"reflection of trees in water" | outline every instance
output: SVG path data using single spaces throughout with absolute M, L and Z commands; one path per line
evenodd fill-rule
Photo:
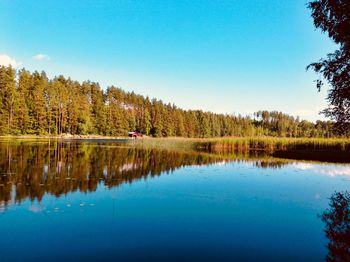
M 275 144 L 258 146 L 254 146 L 254 142 L 251 147 L 249 144 L 249 139 L 247 140 L 242 140 L 243 145 L 233 143 L 235 142 L 223 144 L 218 143 L 217 146 L 211 142 L 204 144 L 197 148 L 197 150 L 221 155 L 233 155 L 239 158 L 276 158 L 288 160 L 304 160 L 324 162 L 345 163 L 349 163 L 349 148 L 343 145 L 339 145 L 337 146 L 311 142 L 298 144 L 291 144 L 290 146 Z M 280 164 L 284 164 L 281 160 Z
M 325 228 L 325 232 L 327 237 L 329 241 L 328 245 L 328 250 L 327 261 L 350 261 L 350 194 L 347 192 L 343 193 L 337 192 L 331 196 L 330 200 L 329 207 L 321 216 L 322 220 L 326 224 Z
M 287 160 L 282 160 L 273 159 L 268 152 L 261 150 L 244 150 L 237 148 L 233 148 L 229 147 L 229 148 L 210 149 L 208 151 L 213 154 L 239 162 L 243 162 L 248 160 L 253 162 L 254 166 L 260 168 L 272 168 L 274 169 L 281 168 L 291 162 Z
M 274 161 L 264 160 L 259 160 L 254 162 L 254 165 L 259 168 L 269 168 L 275 169 L 282 168 L 284 166 L 289 164 L 289 163 L 284 161 L 280 161 L 272 160 Z
M 61 142 L 35 143 L 0 144 L 0 202 L 2 207 L 12 200 L 19 202 L 27 198 L 40 200 L 47 193 L 57 196 L 78 190 L 84 192 L 95 191 L 98 185 L 102 183 L 109 188 L 125 182 L 131 182 L 137 179 L 156 176 L 164 172 L 171 172 L 180 167 L 190 165 L 200 165 L 218 162 L 222 158 L 191 152 L 184 152 L 148 149 L 138 149 L 117 147 L 107 143 L 97 145 L 92 143 Z M 15 197 L 10 195 L 15 190 Z
M 259 152 L 237 152 L 230 154 L 212 154 L 195 152 L 173 151 L 150 149 L 139 149 L 116 146 L 112 143 L 43 141 L 41 142 L 34 142 L 0 143 L 0 211 L 10 201 L 21 202 L 25 198 L 41 200 L 46 193 L 57 196 L 78 190 L 84 192 L 95 191 L 99 184 L 103 183 L 106 187 L 113 187 L 125 182 L 131 182 L 137 179 L 156 176 L 164 172 L 171 172 L 183 166 L 210 164 L 225 160 L 240 162 L 251 160 L 254 165 L 259 168 L 279 168 L 289 163 L 268 158 L 264 159 Z

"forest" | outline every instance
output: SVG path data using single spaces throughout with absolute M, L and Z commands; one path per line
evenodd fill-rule
M 333 121 L 318 121 L 314 123 L 276 111 L 260 111 L 251 116 L 220 114 L 198 110 L 184 110 L 173 105 L 154 98 L 152 99 L 122 89 L 114 86 L 109 86 L 104 90 L 98 83 L 89 81 L 79 82 L 61 75 L 49 80 L 45 72 L 30 72 L 24 69 L 17 70 L 9 66 L 0 66 L 0 135 L 58 135 L 62 134 L 83 135 L 126 136 L 129 131 L 138 131 L 145 135 L 155 137 L 194 137 L 198 138 L 240 136 L 314 137 L 327 138 L 337 136 L 333 129 Z

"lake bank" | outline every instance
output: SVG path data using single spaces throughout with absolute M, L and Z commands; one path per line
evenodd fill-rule
M 234 137 L 212 138 L 186 138 L 173 137 L 169 138 L 152 138 L 131 140 L 131 144 L 152 147 L 191 147 L 195 149 L 201 149 L 211 151 L 218 151 L 234 149 L 237 150 L 263 150 L 268 151 L 294 149 L 332 149 L 342 151 L 350 151 L 350 139 L 342 138 L 331 138 L 327 139 L 323 138 L 294 138 L 272 137 Z
M 229 137 L 207 138 L 195 138 L 173 137 L 156 138 L 145 136 L 141 138 L 134 139 L 126 136 L 117 136 L 85 135 L 79 135 L 63 134 L 54 136 L 42 135 L 32 135 L 10 136 L 0 136 L 0 139 L 4 140 L 51 139 L 74 140 L 98 140 L 102 139 L 107 140 L 123 140 L 128 141 L 130 145 L 135 146 L 162 148 L 183 148 L 200 149 L 209 151 L 254 150 L 272 151 L 279 150 L 300 149 L 309 150 L 307 149 L 318 150 L 323 149 L 341 151 L 350 151 L 350 138 L 301 138 L 279 137 L 264 136 L 250 137 Z
M 173 138 L 160 138 L 144 139 L 129 141 L 128 144 L 137 147 L 149 148 L 186 149 L 216 154 L 227 155 L 253 151 L 259 152 L 263 152 L 273 157 L 288 159 L 303 160 L 309 160 L 325 162 L 350 163 L 350 140 L 341 138 L 332 139 L 316 138 L 289 138 L 267 137 L 230 137 L 228 138 L 195 139 Z
M 0 141 L 17 141 L 44 140 L 67 141 L 78 141 L 96 143 L 110 142 L 117 143 L 122 142 L 124 146 L 129 147 L 149 149 L 181 150 L 202 152 L 219 155 L 228 155 L 253 151 L 263 153 L 272 157 L 288 159 L 303 160 L 311 160 L 325 162 L 329 162 L 350 163 L 350 139 L 340 138 L 293 138 L 271 137 L 234 137 L 212 138 L 187 138 L 175 137 L 159 138 L 145 137 L 136 139 L 132 139 L 128 137 L 111 137 L 92 135 L 62 135 L 60 136 L 10 136 L 0 137 Z
M 93 135 L 75 135 L 67 134 L 64 134 L 60 135 L 6 135 L 0 136 L 0 139 L 128 139 L 129 137 L 118 136 L 118 137 L 111 136 Z

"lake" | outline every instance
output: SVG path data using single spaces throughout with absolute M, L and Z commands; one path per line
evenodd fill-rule
M 60 142 L 55 140 L 11 141 L 0 141 L 0 261 L 143 261 L 147 260 L 166 261 L 225 261 L 229 260 L 244 261 L 323 261 L 331 251 L 327 246 L 330 240 L 325 234 L 325 224 L 320 217 L 329 207 L 329 199 L 334 193 L 350 190 L 350 165 L 282 159 L 248 153 L 228 156 L 180 150 L 166 150 L 131 148 L 125 143 L 113 141 L 72 141 Z

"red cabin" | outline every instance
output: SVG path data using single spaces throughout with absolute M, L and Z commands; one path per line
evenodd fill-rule
M 134 138 L 138 138 L 144 136 L 139 132 L 135 131 L 133 132 L 129 132 L 128 135 L 129 137 Z

